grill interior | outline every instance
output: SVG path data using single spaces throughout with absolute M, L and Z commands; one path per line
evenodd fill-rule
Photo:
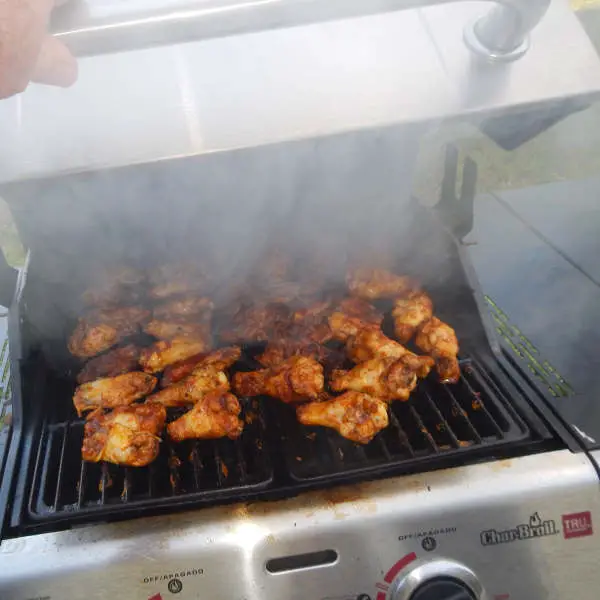
M 498 450 L 505 452 L 532 441 L 534 434 L 509 401 L 505 392 L 475 358 L 461 360 L 463 376 L 457 385 L 438 384 L 434 373 L 420 383 L 408 402 L 392 403 L 391 425 L 366 446 L 347 441 L 331 429 L 301 426 L 296 420 L 293 408 L 270 398 L 241 399 L 246 426 L 239 440 L 193 441 L 176 444 L 164 438 L 158 459 L 146 468 L 124 468 L 108 464 L 90 464 L 80 459 L 84 420 L 63 407 L 70 401 L 73 385 L 71 381 L 56 379 L 46 393 L 60 400 L 61 406 L 54 414 L 48 413 L 41 429 L 28 505 L 28 518 L 37 523 L 60 520 L 85 521 L 101 518 L 119 518 L 131 512 L 249 499 L 269 498 L 335 482 L 352 482 L 369 478 L 410 472 L 420 468 L 438 468 L 462 460 L 474 460 L 479 455 L 488 457 Z M 169 419 L 178 417 L 177 409 L 169 413 Z M 252 363 L 249 359 L 240 367 L 246 369 Z
M 247 226 L 244 201 L 234 209 L 220 198 L 247 198 L 248 189 L 261 196 L 263 189 L 251 187 L 255 170 L 246 165 L 248 178 L 230 178 L 231 168 L 224 170 L 226 189 L 214 189 L 214 204 L 185 202 L 198 188 L 210 192 L 211 174 L 202 174 L 195 163 L 166 162 L 153 168 L 151 181 L 158 182 L 141 194 L 135 187 L 135 171 L 123 170 L 103 174 L 102 179 L 81 176 L 44 185 L 46 218 L 56 217 L 56 227 L 27 241 L 33 245 L 26 286 L 18 308 L 22 326 L 14 347 L 22 348 L 21 379 L 12 383 L 21 390 L 25 436 L 12 506 L 11 533 L 56 529 L 78 523 L 120 519 L 179 508 L 236 501 L 280 498 L 329 485 L 459 465 L 538 451 L 560 443 L 533 409 L 523 382 L 490 345 L 491 326 L 482 312 L 483 300 L 456 239 L 437 216 L 415 203 L 388 203 L 377 212 L 364 198 L 374 197 L 358 188 L 352 210 L 347 210 L 346 191 L 333 203 L 330 198 L 331 187 L 324 186 L 320 196 L 312 187 L 296 205 L 301 211 L 296 215 L 314 239 L 334 239 L 336 232 L 355 248 L 355 235 L 372 221 L 363 241 L 366 249 L 377 238 L 400 272 L 416 277 L 433 299 L 437 316 L 454 327 L 461 346 L 462 378 L 456 385 L 439 385 L 434 374 L 420 383 L 408 402 L 391 404 L 391 425 L 366 446 L 356 445 L 329 429 L 300 426 L 292 408 L 269 398 L 241 399 L 246 426 L 239 441 L 220 440 L 173 444 L 164 438 L 158 459 L 148 467 L 139 469 L 83 463 L 80 458 L 83 424 L 72 408 L 75 369 L 65 342 L 73 327 L 71 303 L 81 289 L 81 279 L 75 272 L 86 274 L 84 256 L 73 257 L 73 246 L 89 252 L 92 259 L 109 251 L 123 252 L 122 240 L 131 240 L 140 214 L 151 215 L 126 248 L 148 268 L 169 249 L 171 260 L 182 251 L 178 243 L 203 239 L 199 225 L 228 235 L 217 247 L 224 248 Z M 455 220 L 442 219 L 461 235 L 468 229 L 469 218 L 454 222 L 462 212 L 445 201 Z M 81 221 L 78 228 L 64 226 L 57 208 L 65 204 Z M 20 206 L 22 223 L 39 209 L 23 202 Z M 88 197 L 99 196 L 99 202 L 74 202 L 73 189 Z M 249 348 L 237 369 L 255 368 Z M 314 181 L 318 170 L 301 176 L 300 181 Z M 234 255 L 243 256 L 246 249 L 238 242 Z M 275 233 L 294 231 L 274 224 Z M 296 222 L 291 207 L 285 223 Z M 123 190 L 133 190 L 121 203 Z M 277 195 L 281 190 L 275 186 L 269 193 Z M 171 204 L 183 198 L 177 209 Z M 164 203 L 165 190 L 171 202 Z

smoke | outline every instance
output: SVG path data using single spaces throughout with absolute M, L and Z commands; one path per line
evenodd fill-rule
M 183 261 L 200 265 L 219 276 L 215 286 L 224 295 L 254 277 L 262 262 L 280 254 L 289 254 L 310 270 L 319 270 L 332 280 L 342 278 L 347 257 L 388 257 L 391 247 L 396 255 L 411 226 L 408 207 L 419 132 L 417 126 L 344 135 L 246 150 L 166 161 L 15 185 L 6 192 L 24 242 L 32 251 L 31 278 L 44 282 L 44 309 L 38 317 L 53 320 L 49 304 L 72 318 L 81 308 L 77 300 L 84 288 L 92 284 L 103 266 L 123 264 L 151 270 L 161 265 Z

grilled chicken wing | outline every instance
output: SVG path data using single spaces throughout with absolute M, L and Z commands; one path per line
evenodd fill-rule
M 377 358 L 361 363 L 349 371 L 343 371 L 337 370 L 333 372 L 330 384 L 332 390 L 339 392 L 346 390 L 352 390 L 370 395 L 386 401 L 397 400 L 407 401 L 417 382 L 417 374 L 404 362 L 406 356 L 399 359 L 391 358 Z
M 359 331 L 356 336 L 350 338 L 347 343 L 347 352 L 350 359 L 357 363 L 359 363 L 376 358 L 394 358 L 398 359 L 402 358 L 405 364 L 411 368 L 419 377 L 423 378 L 427 376 L 434 364 L 434 360 L 428 356 L 420 356 L 413 353 L 397 342 L 387 337 L 380 329 L 373 327 L 369 327 Z
M 75 356 L 81 358 L 90 358 L 112 347 L 128 334 L 109 325 L 103 324 L 92 325 L 83 319 L 80 319 L 68 342 L 69 351 Z
M 268 395 L 287 403 L 317 398 L 323 392 L 324 386 L 323 368 L 315 359 L 299 356 L 294 356 L 271 369 L 266 369 L 262 371 L 246 372 L 239 372 L 234 375 L 233 386 L 236 393 L 242 396 Z
M 84 430 L 84 436 L 82 448 L 82 458 L 87 461 L 94 462 L 105 461 L 124 466 L 140 467 L 145 466 L 152 462 L 158 455 L 160 440 L 159 436 L 165 424 L 166 412 L 163 406 L 155 404 L 144 404 L 125 407 L 119 407 L 106 414 L 101 408 L 88 415 Z
M 156 385 L 157 379 L 149 374 L 136 371 L 114 377 L 98 379 L 92 382 L 83 384 L 76 388 L 73 400 L 76 410 L 80 416 L 82 412 L 96 408 L 113 408 L 119 406 L 128 405 L 152 392 Z
M 346 279 L 349 290 L 352 295 L 369 300 L 384 298 L 392 298 L 406 293 L 418 287 L 416 283 L 410 277 L 397 275 L 384 269 L 356 268 L 349 271 Z
M 109 267 L 102 270 L 94 276 L 94 282 L 82 295 L 83 302 L 88 306 L 103 307 L 125 302 L 129 302 L 135 300 L 137 295 L 137 287 L 143 283 L 145 276 L 143 272 L 133 268 L 124 266 L 117 267 Z
M 163 340 L 170 340 L 177 338 L 210 339 L 210 324 L 203 322 L 167 321 L 152 319 L 144 328 L 144 332 L 157 338 Z
M 386 403 L 380 399 L 355 391 L 349 391 L 328 401 L 307 403 L 296 409 L 298 421 L 303 425 L 323 426 L 335 429 L 344 437 L 352 441 L 364 444 L 368 443 L 378 432 L 388 426 L 388 408 Z
M 151 283 L 150 296 L 156 299 L 164 299 L 176 295 L 199 291 L 206 288 L 208 284 L 208 278 L 201 268 L 197 264 L 191 263 L 180 263 L 176 264 L 167 264 L 163 265 L 150 274 Z
M 132 344 L 112 350 L 105 354 L 92 359 L 88 361 L 77 377 L 78 384 L 88 383 L 100 378 L 112 377 L 132 371 L 137 369 L 140 349 Z
M 406 343 L 411 339 L 420 325 L 432 317 L 433 313 L 433 303 L 427 294 L 421 290 L 409 293 L 406 297 L 397 298 L 394 303 L 394 307 L 392 311 L 392 316 L 394 320 L 395 335 L 401 343 Z
M 229 381 L 224 371 L 213 365 L 209 365 L 194 369 L 193 373 L 189 375 L 180 381 L 162 389 L 148 398 L 148 402 L 156 402 L 168 407 L 175 407 L 184 405 L 193 404 L 202 399 L 206 394 L 215 390 L 220 389 L 225 391 L 229 390 Z
M 297 324 L 309 324 L 322 322 L 328 315 L 331 311 L 332 304 L 331 300 L 320 300 L 312 303 L 308 306 L 295 310 L 292 315 L 292 321 Z
M 240 359 L 241 353 L 241 349 L 235 345 L 230 347 L 222 348 L 209 353 L 200 353 L 168 366 L 165 370 L 161 382 L 161 387 L 165 388 L 181 380 L 191 374 L 197 368 L 210 365 L 222 370 L 226 369 Z
M 85 318 L 80 319 L 68 342 L 69 351 L 75 356 L 82 358 L 90 358 L 110 348 L 126 337 L 137 333 L 141 324 L 149 317 L 150 312 L 144 309 L 136 307 L 128 307 L 96 311 Z
M 196 318 L 208 319 L 214 307 L 213 302 L 208 298 L 200 296 L 192 297 L 179 298 L 166 302 L 154 308 L 153 315 L 155 319 L 167 321 L 174 321 L 183 319 Z
M 175 338 L 169 341 L 160 341 L 147 348 L 142 351 L 139 362 L 145 372 L 154 373 L 164 370 L 167 366 L 186 359 L 201 352 L 205 352 L 209 349 L 209 345 L 206 340 L 189 338 Z
M 193 408 L 182 416 L 167 426 L 168 434 L 173 440 L 178 442 L 188 439 L 212 439 L 224 437 L 235 439 L 239 437 L 242 432 L 244 424 L 240 418 L 241 408 L 238 400 L 233 394 L 220 390 L 209 394 L 195 404 Z
M 138 331 L 140 326 L 150 318 L 151 312 L 144 308 L 137 306 L 126 306 L 99 310 L 92 312 L 87 319 L 91 323 L 101 323 L 110 325 L 121 330 L 128 330 L 130 334 Z
M 294 356 L 311 358 L 320 362 L 327 361 L 332 352 L 325 346 L 315 343 L 304 343 L 296 341 L 287 341 L 283 340 L 278 342 L 270 342 L 263 353 L 256 357 L 257 361 L 263 366 L 267 368 L 274 368 Z
M 273 303 L 260 306 L 244 307 L 238 310 L 234 316 L 229 327 L 220 333 L 221 339 L 228 343 L 267 341 L 271 338 L 277 336 L 290 322 L 290 309 L 282 304 Z
M 418 331 L 415 343 L 423 351 L 431 353 L 435 360 L 436 364 L 436 369 L 439 375 L 440 379 L 443 383 L 456 383 L 460 377 L 460 369 L 457 357 L 459 347 L 455 332 L 451 327 L 436 317 L 433 317 L 422 324 Z
M 359 330 L 367 326 L 375 326 L 379 327 L 383 319 L 383 314 L 370 304 L 359 298 L 348 298 L 343 300 L 329 318 L 328 321 L 334 338 L 340 341 L 346 341 L 351 336 L 355 336 Z
M 256 358 L 264 367 L 273 367 L 294 356 L 312 357 L 318 360 L 323 359 L 329 354 L 328 349 L 322 345 L 332 338 L 332 333 L 328 324 L 324 322 L 310 323 L 310 318 L 303 322 L 295 324 L 286 329 L 282 336 L 271 340 L 262 354 Z

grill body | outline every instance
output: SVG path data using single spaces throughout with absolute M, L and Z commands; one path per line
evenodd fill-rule
M 15 370 L 23 435 L 6 532 L 8 536 L 191 508 L 243 500 L 280 499 L 314 489 L 555 449 L 572 443 L 554 420 L 539 417 L 530 390 L 503 355 L 493 335 L 479 287 L 457 237 L 465 235 L 471 224 L 475 179 L 474 164 L 465 165 L 462 194 L 455 196 L 456 155 L 450 151 L 440 206 L 427 210 L 409 197 L 407 187 L 417 128 L 371 132 L 213 156 L 200 160 L 184 159 L 24 184 L 5 190 L 31 254 L 25 283 L 13 309 Z M 149 268 L 163 261 L 223 255 L 224 281 L 235 281 L 273 238 L 286 241 L 290 252 L 302 253 L 325 241 L 320 259 L 330 267 L 332 287 L 342 285 L 345 252 L 379 252 L 392 268 L 418 278 L 433 298 L 437 316 L 453 325 L 461 344 L 462 380 L 455 386 L 440 385 L 432 374 L 405 403 L 393 403 L 390 426 L 366 447 L 354 444 L 325 429 L 300 427 L 290 407 L 268 399 L 242 399 L 246 427 L 241 439 L 177 444 L 163 441 L 159 458 L 147 468 L 133 469 L 83 463 L 79 457 L 84 424 L 74 413 L 71 399 L 79 366 L 65 349 L 78 310 L 77 299 L 98 262 L 119 260 Z M 249 363 L 234 368 L 253 368 Z
M 600 516 L 597 474 L 585 456 L 565 450 L 322 490 L 277 502 L 247 502 L 166 516 L 152 517 L 6 540 L 0 545 L 0 589 L 5 600 L 41 597 L 109 599 L 119 597 L 141 600 L 152 598 L 300 598 L 360 600 L 384 598 L 395 581 L 420 562 L 449 558 L 469 566 L 476 574 L 489 598 L 540 598 L 558 600 L 573 595 L 584 600 L 595 600 L 599 583 L 596 565 L 598 538 L 586 528 L 579 537 L 572 537 L 562 519 L 588 512 L 593 527 Z M 489 541 L 512 530 L 531 531 L 531 519 L 542 535 L 494 544 Z
M 209 157 L 198 163 L 188 159 L 11 186 L 5 190 L 31 254 L 26 281 L 11 310 L 11 348 L 13 387 L 14 476 L 2 488 L 8 503 L 0 550 L 2 599 L 112 597 L 161 600 L 175 593 L 181 598 L 261 597 L 383 600 L 405 561 L 448 556 L 471 566 L 492 596 L 562 598 L 596 544 L 592 534 L 576 543 L 564 535 L 562 517 L 587 511 L 594 520 L 599 504 L 596 472 L 566 428 L 544 406 L 544 401 L 502 351 L 492 333 L 481 293 L 459 240 L 471 227 L 474 180 L 457 199 L 452 178 L 443 187 L 447 195 L 437 209 L 426 209 L 409 198 L 407 178 L 414 156 L 414 132 L 391 131 L 291 144 L 284 154 L 279 146 Z M 349 248 L 367 253 L 376 245 L 397 270 L 417 277 L 432 297 L 439 317 L 451 323 L 460 339 L 462 378 L 455 387 L 439 385 L 433 376 L 422 382 L 409 401 L 392 406 L 391 426 L 366 447 L 355 445 L 326 430 L 299 427 L 289 407 L 268 399 L 242 399 L 246 428 L 240 440 L 163 445 L 158 460 L 146 469 L 129 469 L 81 463 L 79 452 L 83 427 L 71 403 L 77 366 L 65 348 L 77 312 L 76 299 L 95 263 L 123 258 L 147 268 L 162 260 L 201 255 L 211 249 L 226 256 L 226 276 L 233 280 L 275 235 L 301 250 L 315 240 L 328 241 L 321 257 L 335 268 Z M 513 546 L 483 542 L 482 532 L 541 527 L 548 532 L 532 545 L 524 538 Z M 555 571 L 545 596 L 537 552 L 551 564 L 567 550 L 573 550 L 561 571 Z M 518 576 L 509 581 L 493 566 L 498 562 Z

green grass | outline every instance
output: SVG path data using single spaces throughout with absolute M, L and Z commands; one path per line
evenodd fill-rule
M 19 266 L 23 265 L 25 258 L 25 251 L 20 241 L 19 236 L 12 220 L 10 212 L 5 202 L 0 199 L 0 247 L 4 253 L 8 263 L 14 266 Z

